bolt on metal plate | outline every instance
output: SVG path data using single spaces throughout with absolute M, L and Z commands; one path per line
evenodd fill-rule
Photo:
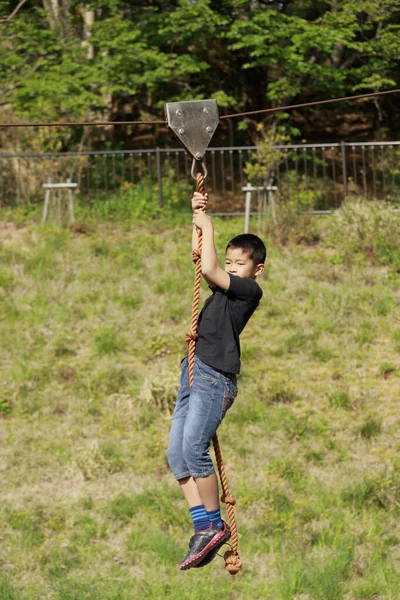
M 167 103 L 165 106 L 165 112 L 168 125 L 180 142 L 194 159 L 198 160 L 202 159 L 209 145 L 213 135 L 219 123 L 219 119 L 218 106 L 216 101 L 211 99 L 205 100 Z

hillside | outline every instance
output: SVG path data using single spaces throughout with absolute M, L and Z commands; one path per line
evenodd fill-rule
M 190 219 L 142 222 L 96 220 L 89 215 L 79 215 L 79 226 L 72 230 L 8 212 L 0 215 L 0 570 L 0 600 L 123 600 L 150 599 L 309 600 L 394 599 L 400 598 L 400 416 L 400 269 L 396 243 L 400 230 L 400 217 L 382 208 L 351 203 L 338 214 L 313 221 L 282 218 L 287 233 L 274 233 L 269 223 L 264 224 L 268 247 L 268 266 L 262 283 L 264 299 L 242 336 L 243 368 L 239 381 L 239 395 L 219 434 L 230 488 L 236 499 L 243 569 L 234 579 L 225 572 L 223 560 L 218 558 L 207 568 L 180 573 L 176 565 L 185 553 L 192 526 L 184 502 L 165 459 L 169 425 L 190 316 L 193 273 L 190 252 Z M 243 229 L 242 219 L 215 220 L 218 250 L 222 253 L 228 239 Z M 204 284 L 201 299 L 208 293 Z

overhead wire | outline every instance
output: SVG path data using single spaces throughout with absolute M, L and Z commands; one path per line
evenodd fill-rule
M 395 89 L 377 92 L 329 99 L 276 107 L 230 114 L 220 116 L 220 120 L 223 120 L 257 115 L 315 106 L 344 101 L 351 101 L 376 97 L 400 93 L 400 89 Z M 149 125 L 167 125 L 167 120 L 132 120 L 128 121 L 92 121 L 70 122 L 63 121 L 53 122 L 21 123 L 0 123 L 0 128 L 63 127 L 110 126 Z
M 56 122 L 47 122 L 25 123 L 10 123 L 4 124 L 0 123 L 0 128 L 11 128 L 34 127 L 61 127 L 96 126 L 102 126 L 142 125 L 165 125 L 167 121 L 153 121 L 155 120 L 148 121 L 134 120 L 132 121 L 93 121 L 71 122 L 66 122 L 62 121 Z
M 257 110 L 226 115 L 221 116 L 220 119 L 237 118 L 245 116 L 282 111 L 291 109 L 308 107 L 313 106 L 342 101 L 354 100 L 386 95 L 397 93 L 400 93 L 400 89 L 394 89 L 380 92 L 376 92 L 365 94 L 337 98 L 290 105 Z

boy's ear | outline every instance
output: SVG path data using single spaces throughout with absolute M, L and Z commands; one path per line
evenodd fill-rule
M 256 267 L 255 276 L 258 276 L 264 273 L 265 268 L 264 264 L 258 264 Z

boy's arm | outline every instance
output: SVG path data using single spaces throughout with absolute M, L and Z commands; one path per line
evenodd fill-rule
M 208 284 L 213 287 L 218 286 L 224 290 L 228 290 L 230 286 L 230 278 L 227 272 L 219 266 L 214 240 L 214 231 L 211 218 L 202 211 L 196 211 L 193 217 L 193 224 L 202 230 L 201 270 L 204 277 Z

